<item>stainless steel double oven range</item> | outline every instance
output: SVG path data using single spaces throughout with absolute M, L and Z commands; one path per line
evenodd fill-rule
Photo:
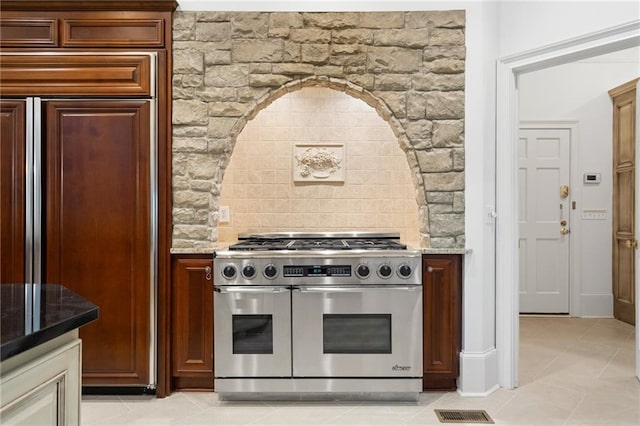
M 366 233 L 279 233 L 241 236 L 238 243 L 223 251 L 216 252 L 214 260 L 214 319 L 215 327 L 214 350 L 215 389 L 221 399 L 377 399 L 416 400 L 422 388 L 422 286 L 420 253 L 401 244 L 397 234 Z

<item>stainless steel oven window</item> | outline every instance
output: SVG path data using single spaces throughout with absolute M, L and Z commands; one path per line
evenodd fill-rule
M 233 315 L 232 319 L 233 339 L 233 354 L 273 354 L 273 315 Z
M 392 354 L 392 314 L 323 314 L 323 353 L 328 354 Z

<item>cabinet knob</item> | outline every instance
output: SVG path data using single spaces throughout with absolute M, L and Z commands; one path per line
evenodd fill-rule
M 206 266 L 205 269 L 205 278 L 207 281 L 211 281 L 212 277 L 212 269 L 210 266 Z
M 428 266 L 427 268 L 427 272 L 432 273 L 434 269 L 433 268 L 432 266 Z

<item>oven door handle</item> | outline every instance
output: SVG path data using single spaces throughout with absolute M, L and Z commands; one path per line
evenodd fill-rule
M 414 292 L 422 287 L 419 285 L 412 285 L 408 286 L 398 285 L 367 285 L 355 286 L 296 286 L 292 287 L 292 291 L 298 291 L 302 293 L 315 293 L 338 292 L 351 293 L 362 292 L 367 290 L 384 291 L 405 291 Z
M 281 286 L 216 286 L 213 291 L 220 293 L 265 293 L 281 293 L 289 291 L 289 287 Z

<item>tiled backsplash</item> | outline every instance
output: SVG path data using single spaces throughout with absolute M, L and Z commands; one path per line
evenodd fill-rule
M 302 89 L 279 98 L 249 122 L 238 137 L 231 160 L 223 178 L 220 205 L 230 207 L 230 223 L 218 223 L 218 241 L 223 242 L 235 241 L 238 234 L 249 232 L 364 230 L 371 231 L 399 231 L 403 240 L 419 242 L 418 209 L 415 190 L 406 156 L 389 126 L 374 109 L 361 100 L 331 89 L 314 87 Z M 295 144 L 344 145 L 344 182 L 294 182 L 293 175 Z

